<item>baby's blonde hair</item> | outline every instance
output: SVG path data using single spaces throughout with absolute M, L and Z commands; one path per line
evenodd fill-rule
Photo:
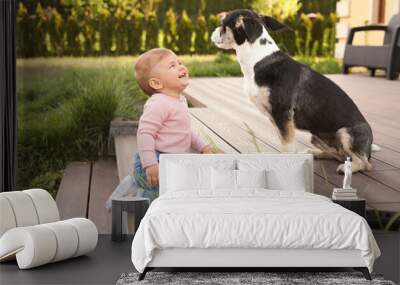
M 154 48 L 140 55 L 135 65 L 135 76 L 138 83 L 140 87 L 146 94 L 151 95 L 155 93 L 154 89 L 150 87 L 149 82 L 151 72 L 154 66 L 161 60 L 167 56 L 174 53 L 170 50 L 165 48 Z

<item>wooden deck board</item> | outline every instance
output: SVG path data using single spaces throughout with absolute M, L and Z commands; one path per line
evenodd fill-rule
M 216 113 L 209 110 L 209 108 L 200 108 L 196 110 L 191 110 L 191 113 L 200 121 L 208 127 L 215 133 L 217 133 L 220 137 L 224 141 L 237 151 L 241 153 L 271 152 L 277 152 L 277 150 L 271 146 L 263 143 L 258 139 L 254 142 L 252 136 L 247 132 L 235 124 L 227 120 L 223 117 Z
M 71 162 L 66 168 L 56 196 L 56 201 L 60 214 L 61 220 L 79 217 L 87 217 L 87 208 L 89 192 L 89 186 L 91 171 L 91 162 Z
M 373 131 L 374 138 L 374 142 L 380 146 L 383 146 L 387 148 L 396 152 L 400 152 L 400 139 L 397 139 L 390 136 L 384 133 L 379 130 L 374 130 L 376 131 Z
M 119 135 L 114 137 L 115 145 L 116 159 L 117 163 L 119 182 L 130 173 L 133 171 L 133 162 L 134 164 L 133 157 L 137 149 L 137 144 L 136 135 Z
M 330 78 L 346 91 L 359 107 L 371 125 L 378 145 L 383 149 L 379 152 L 373 152 L 371 161 L 374 167 L 373 171 L 354 174 L 353 186 L 358 189 L 361 196 L 366 198 L 370 206 L 385 210 L 400 211 L 400 127 L 400 118 L 398 114 L 400 110 L 400 81 L 391 82 L 381 78 L 371 78 L 364 76 L 353 76 L 331 75 Z M 185 92 L 198 101 L 203 103 L 208 108 L 192 112 L 197 118 L 225 141 L 241 152 L 256 152 L 254 146 L 249 145 L 249 134 L 244 122 L 253 130 L 257 138 L 257 144 L 261 145 L 262 151 L 270 151 L 277 152 L 280 148 L 280 141 L 273 126 L 247 99 L 242 92 L 242 78 L 199 78 L 192 81 Z M 329 186 L 341 185 L 343 176 L 336 174 L 335 170 L 339 162 L 333 161 L 316 161 L 316 185 L 327 193 L 326 181 L 320 167 L 321 163 L 326 167 Z M 301 151 L 311 146 L 309 133 L 301 132 L 296 132 L 297 149 Z
M 191 124 L 192 130 L 193 130 L 202 138 L 204 142 L 217 146 L 221 149 L 226 153 L 237 153 L 237 151 L 224 141 L 208 127 L 206 126 L 197 119 L 193 113 L 195 113 L 198 108 L 190 108 L 191 116 Z
M 118 184 L 119 182 L 116 163 L 114 159 L 105 159 L 96 161 L 93 165 L 90 193 L 89 205 L 88 212 L 88 218 L 94 222 L 100 234 L 107 234 L 111 233 L 111 212 L 108 212 L 105 207 L 105 203 Z
M 322 195 L 330 198 L 332 194 L 332 189 L 337 186 L 335 185 L 321 177 L 317 175 L 314 175 L 314 193 Z

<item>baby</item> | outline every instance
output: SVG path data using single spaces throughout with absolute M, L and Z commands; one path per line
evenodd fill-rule
M 143 197 L 147 197 L 151 201 L 158 197 L 158 190 L 159 170 L 158 166 L 159 158 L 160 153 L 187 153 L 192 148 L 201 153 L 219 153 L 223 151 L 206 144 L 196 133 L 191 130 L 191 125 L 188 105 L 185 97 L 181 94 L 188 85 L 189 81 L 188 70 L 181 62 L 175 53 L 170 50 L 163 48 L 156 48 L 143 53 L 138 59 L 135 66 L 136 79 L 141 89 L 151 97 L 145 102 L 143 113 L 140 118 L 137 133 L 137 139 L 138 153 L 135 154 L 135 165 L 134 170 L 136 183 L 144 190 Z

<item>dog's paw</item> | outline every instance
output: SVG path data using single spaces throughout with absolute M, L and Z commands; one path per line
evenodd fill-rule
M 377 152 L 381 150 L 381 147 L 375 144 L 371 144 L 371 151 L 373 152 Z
M 337 167 L 336 172 L 336 173 L 340 174 L 344 174 L 344 164 L 341 164 Z
M 294 144 L 285 144 L 287 145 L 282 145 L 282 147 L 281 152 L 286 153 L 297 153 L 296 145 Z

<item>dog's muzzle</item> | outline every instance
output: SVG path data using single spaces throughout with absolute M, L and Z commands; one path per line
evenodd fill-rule
M 214 31 L 211 36 L 211 40 L 214 44 L 218 46 L 222 44 L 223 44 L 220 33 L 221 31 L 221 27 L 217 27 Z

